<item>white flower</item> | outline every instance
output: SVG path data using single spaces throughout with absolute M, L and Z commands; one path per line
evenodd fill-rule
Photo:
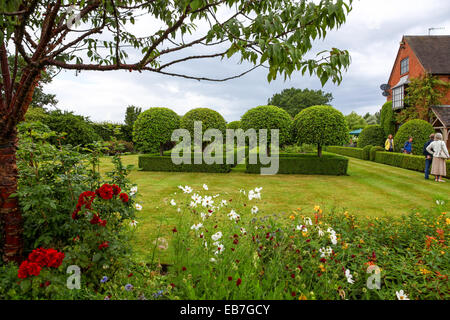
M 216 244 L 217 246 L 218 247 L 216 253 L 215 251 L 215 255 L 217 255 L 223 252 L 224 248 L 225 249 L 223 244 Z
M 319 237 L 320 237 L 324 236 L 324 232 L 319 228 L 318 229 L 318 233 Z
M 320 247 L 319 251 L 321 254 L 321 258 L 324 258 L 330 256 L 332 253 L 332 249 L 329 247 L 325 248 L 325 247 L 321 248 Z
M 257 188 L 254 190 L 250 190 L 248 193 L 248 198 L 249 200 L 256 199 L 261 199 L 260 189 L 261 190 L 263 189 L 261 188 Z
M 350 272 L 351 271 L 347 269 L 345 272 L 345 275 L 347 279 L 348 283 L 353 284 L 354 282 L 353 277 Z
M 308 228 L 307 230 L 306 226 L 302 225 L 300 225 L 295 228 L 298 230 L 304 232 L 308 232 Z
M 210 207 L 212 206 L 214 202 L 210 196 L 205 196 L 202 200 L 202 206 L 205 207 Z
M 331 234 L 330 237 L 330 239 L 333 245 L 336 245 L 337 243 L 337 238 L 335 234 Z
M 203 184 L 203 188 L 204 190 L 208 190 L 208 186 L 205 184 Z
M 223 236 L 222 232 L 218 231 L 220 232 L 218 232 L 215 234 L 211 236 L 212 240 L 217 241 Z
M 304 219 L 305 224 L 308 225 L 312 225 L 312 221 L 311 218 L 307 217 Z
M 238 220 L 240 218 L 239 214 L 237 214 L 234 210 L 230 210 L 232 211 L 227 215 L 230 217 L 230 220 Z
M 142 206 L 140 204 L 136 203 L 135 206 L 136 210 L 141 211 L 142 210 Z
M 171 199 L 170 203 L 172 206 L 176 206 L 176 203 L 174 199 Z
M 255 206 L 251 209 L 251 213 L 253 214 L 257 214 L 259 210 L 257 206 Z
M 222 206 L 226 206 L 227 205 L 227 201 L 226 200 L 222 200 L 220 205 Z
M 396 293 L 398 300 L 410 300 L 404 292 L 403 290 L 399 290 L 401 291 L 397 291 Z
M 135 227 L 137 226 L 138 222 L 135 220 L 131 220 L 130 222 L 130 226 Z
M 206 214 L 202 212 L 201 214 L 200 214 L 203 221 L 206 219 L 207 215 Z
M 187 186 L 184 187 L 180 186 L 179 187 L 183 192 L 188 194 L 192 193 L 193 189 L 191 187 Z
M 241 227 L 240 230 L 242 234 L 245 234 L 246 232 L 245 228 Z
M 203 227 L 203 224 L 201 223 L 197 224 L 195 224 L 191 226 L 191 230 L 197 230 L 202 227 Z
M 177 212 L 181 212 L 181 208 L 177 208 Z
M 202 197 L 200 195 L 196 194 L 194 194 L 191 198 L 196 204 L 200 204 L 202 201 Z
M 246 191 L 242 189 L 240 189 L 239 192 L 244 194 L 245 196 L 246 192 Z
M 197 202 L 191 201 L 190 204 L 191 209 L 192 208 L 196 208 L 197 206 Z
M 136 194 L 138 190 L 138 188 L 139 187 L 135 186 L 131 188 L 130 191 L 130 195 L 132 196 Z
M 216 262 L 216 259 L 215 258 L 211 258 L 210 261 L 212 262 Z

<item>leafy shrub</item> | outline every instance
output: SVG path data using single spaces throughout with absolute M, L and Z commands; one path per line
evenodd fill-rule
M 338 176 L 347 174 L 348 162 L 347 158 L 329 154 L 325 154 L 320 158 L 315 154 L 299 154 L 279 153 L 279 169 L 278 174 L 294 174 L 317 175 L 334 175 Z M 269 167 L 269 165 L 263 165 L 260 163 L 254 164 L 250 164 L 248 160 L 246 162 L 246 173 L 253 173 L 257 174 L 261 173 L 261 168 L 265 167 Z
M 363 149 L 363 158 L 364 156 L 363 160 L 370 160 L 370 152 L 373 146 L 369 145 L 368 145 L 361 149 Z
M 241 125 L 243 130 L 255 129 L 257 133 L 262 129 L 268 130 L 267 134 L 268 143 L 271 143 L 271 129 L 279 129 L 279 145 L 282 146 L 289 143 L 291 139 L 291 135 L 292 117 L 284 110 L 275 106 L 260 106 L 249 110 L 241 117 Z
M 408 137 L 413 137 L 413 146 L 412 153 L 415 155 L 421 155 L 422 153 L 424 144 L 429 140 L 429 136 L 434 132 L 433 126 L 429 123 L 423 120 L 416 119 L 407 122 L 401 126 L 394 138 L 394 143 L 395 151 L 400 152 L 403 147 L 405 142 L 410 138 Z
M 341 145 L 349 141 L 349 133 L 348 126 L 342 113 L 330 106 L 315 106 L 302 110 L 299 114 L 296 124 L 298 143 L 314 144 L 318 146 L 319 157 L 323 146 L 336 145 Z
M 329 152 L 342 155 L 360 159 L 363 160 L 365 159 L 365 151 L 361 148 L 342 147 L 338 146 L 329 146 L 325 149 Z
M 284 153 L 313 153 L 317 152 L 317 150 L 316 146 L 308 144 L 304 144 L 300 145 L 288 145 L 282 148 L 281 152 Z
M 359 136 L 357 145 L 359 148 L 363 148 L 366 146 L 383 146 L 385 141 L 385 135 L 384 131 L 380 125 L 370 125 L 363 129 L 363 130 Z
M 91 122 L 86 118 L 82 116 L 76 115 L 71 112 L 56 110 L 48 113 L 48 117 L 46 118 L 45 123 L 51 130 L 59 134 L 65 133 L 64 138 L 59 140 L 62 144 L 69 144 L 73 146 L 81 145 L 85 146 L 101 139 L 94 129 Z M 58 139 L 54 138 L 50 141 L 54 144 L 58 143 Z
M 121 140 L 111 140 L 113 141 L 109 141 L 105 142 L 105 146 L 106 148 L 105 153 L 109 155 L 113 155 L 122 153 L 126 153 L 133 152 L 134 150 L 134 146 L 132 142 Z
M 125 140 L 126 138 L 125 130 L 125 126 L 121 124 L 117 124 L 108 122 L 93 122 L 92 125 L 95 131 L 103 141 L 111 141 L 112 139 Z
M 377 146 L 375 146 L 370 149 L 370 161 L 375 161 L 375 157 L 377 152 L 384 152 L 385 150 L 385 148 Z
M 147 155 L 141 155 L 138 160 L 139 166 L 144 171 L 150 171 L 173 172 L 198 172 L 221 173 L 227 173 L 231 171 L 232 165 L 226 164 L 226 158 L 224 158 L 223 164 L 208 164 L 204 163 L 200 164 L 194 164 L 194 154 L 191 154 L 191 164 L 180 164 L 178 165 L 173 163 L 172 157 L 167 155 L 159 156 L 155 154 L 151 154 Z
M 25 121 L 30 122 L 40 122 L 45 124 L 47 121 L 48 116 L 44 109 L 43 108 L 35 107 L 29 107 L 26 114 L 25 115 Z
M 380 114 L 380 124 L 384 131 L 384 136 L 386 137 L 390 135 L 390 134 L 394 135 L 395 131 L 395 124 L 394 113 L 392 103 L 392 101 L 387 101 L 382 107 Z
M 239 121 L 233 121 L 229 123 L 228 123 L 226 128 L 229 129 L 236 130 L 241 128 L 241 122 Z
M 159 151 L 161 155 L 164 150 L 164 145 L 171 141 L 171 138 L 173 131 L 180 128 L 180 120 L 178 115 L 173 111 L 167 108 L 150 108 L 139 115 L 134 124 L 133 137 L 133 141 L 135 142 L 137 150 L 147 153 Z
M 209 129 L 216 129 L 224 133 L 226 129 L 226 122 L 220 113 L 214 110 L 206 108 L 196 108 L 198 109 L 193 109 L 186 113 L 181 119 L 181 128 L 187 129 L 193 138 L 194 132 L 194 122 L 198 121 L 202 121 L 202 134 Z

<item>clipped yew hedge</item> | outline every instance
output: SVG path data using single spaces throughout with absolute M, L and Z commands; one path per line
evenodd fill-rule
M 325 149 L 329 152 L 337 154 L 351 157 L 356 158 L 363 160 L 368 160 L 367 155 L 366 157 L 367 152 L 362 148 L 341 147 L 337 146 L 329 146 Z
M 280 153 L 279 156 L 279 169 L 278 174 L 292 174 L 315 175 L 327 175 L 340 176 L 347 175 L 348 165 L 348 158 L 328 153 L 323 153 L 322 157 L 318 158 L 317 154 L 302 154 Z M 270 167 L 270 164 L 266 165 L 262 165 L 261 163 L 254 164 L 250 164 L 247 157 L 246 166 L 246 173 L 255 174 L 261 174 L 261 168 Z
M 225 157 L 224 158 L 223 164 L 208 164 L 204 163 L 200 164 L 194 164 L 194 154 L 191 154 L 191 164 L 174 164 L 170 155 L 161 156 L 157 154 L 140 155 L 139 157 L 138 164 L 142 171 L 148 171 L 171 172 L 194 172 L 217 173 L 229 173 L 233 165 L 226 164 Z

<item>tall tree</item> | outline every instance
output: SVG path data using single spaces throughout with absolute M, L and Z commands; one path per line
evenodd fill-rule
M 293 88 L 283 90 L 281 93 L 276 94 L 268 100 L 268 105 L 273 105 L 281 108 L 288 112 L 293 118 L 301 111 L 306 108 L 317 105 L 328 105 L 333 99 L 332 93 L 326 93 L 321 90 L 297 89 Z
M 368 124 L 364 118 L 360 115 L 355 112 L 353 112 L 346 116 L 345 115 L 345 119 L 350 130 L 354 131 L 352 130 L 364 129 Z
M 165 75 L 198 80 L 223 81 L 237 78 L 261 66 L 267 67 L 267 81 L 275 80 L 278 75 L 289 77 L 296 71 L 317 75 L 323 85 L 329 80 L 339 84 L 342 79 L 342 71 L 350 65 L 349 53 L 336 48 L 318 53 L 314 59 L 303 58 L 313 49 L 314 40 L 324 38 L 330 30 L 340 27 L 351 9 L 352 0 L 320 1 L 300 0 L 65 0 L 11 0 L 0 2 L 0 68 L 1 72 L 0 127 L 0 214 L 2 218 L 5 236 L 3 258 L 8 261 L 21 261 L 21 250 L 22 220 L 17 200 L 9 197 L 17 190 L 16 146 L 17 140 L 16 125 L 24 117 L 43 72 L 51 66 L 78 72 L 123 70 L 133 72 L 147 71 Z M 235 55 L 239 56 L 241 62 L 248 62 L 252 67 L 239 74 L 215 78 L 184 73 L 187 67 L 176 69 L 182 63 L 210 58 L 229 58 Z M 131 26 L 138 19 L 158 28 L 147 36 L 133 34 Z M 18 77 L 17 62 L 21 56 L 26 62 L 17 87 L 13 85 Z M 11 73 L 8 66 L 8 57 L 13 57 L 15 66 Z M 200 23 L 208 29 L 196 27 Z
M 125 121 L 124 131 L 127 141 L 132 141 L 133 127 L 134 124 L 136 120 L 141 113 L 142 112 L 142 108 L 133 106 L 128 106 L 126 110 L 125 118 L 124 123 Z

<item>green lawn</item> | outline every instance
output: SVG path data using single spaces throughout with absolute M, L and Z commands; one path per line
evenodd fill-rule
M 139 186 L 139 202 L 143 205 L 143 209 L 138 215 L 139 226 L 135 242 L 137 253 L 148 256 L 151 244 L 160 232 L 161 236 L 169 237 L 176 219 L 164 211 L 174 192 L 182 192 L 176 187 L 188 185 L 199 191 L 204 183 L 209 186 L 210 194 L 230 194 L 230 198 L 239 193 L 240 189 L 250 190 L 256 187 L 263 187 L 261 207 L 267 214 L 275 213 L 288 214 L 299 207 L 309 211 L 316 205 L 320 205 L 325 211 L 335 208 L 346 210 L 354 214 L 370 216 L 396 215 L 408 213 L 412 210 L 431 207 L 435 199 L 449 199 L 450 183 L 436 183 L 432 180 L 426 181 L 421 173 L 367 161 L 350 158 L 348 177 L 290 175 L 264 176 L 245 174 L 241 167 L 229 174 L 149 172 L 137 171 L 138 155 L 123 156 L 124 164 L 133 164 L 137 167 L 129 174 L 131 181 Z M 102 165 L 103 170 L 112 169 L 109 158 L 104 158 Z

